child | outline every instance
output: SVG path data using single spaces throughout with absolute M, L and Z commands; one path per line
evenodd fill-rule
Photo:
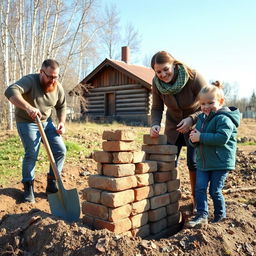
M 188 227 L 193 227 L 199 224 L 208 224 L 208 212 L 207 193 L 208 183 L 210 183 L 209 192 L 214 204 L 214 218 L 211 223 L 215 223 L 220 221 L 226 217 L 225 201 L 222 192 L 223 186 L 229 171 L 235 169 L 236 149 L 236 140 L 237 130 L 240 120 L 240 115 L 239 110 L 233 107 L 224 107 L 224 95 L 221 84 L 218 81 L 201 89 L 199 97 L 202 112 L 198 117 L 195 129 L 190 134 L 190 142 L 197 150 L 197 154 L 196 197 L 196 201 L 197 215 L 185 225 Z

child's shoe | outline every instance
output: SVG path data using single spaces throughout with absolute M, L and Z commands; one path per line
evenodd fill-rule
M 192 220 L 188 221 L 185 225 L 185 227 L 192 228 L 198 225 L 208 224 L 208 218 L 203 216 L 204 215 L 199 215 L 195 216 Z

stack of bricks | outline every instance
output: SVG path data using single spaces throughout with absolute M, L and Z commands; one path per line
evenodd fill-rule
M 175 164 L 175 160 L 177 152 L 177 147 L 173 145 L 168 145 L 166 135 L 161 135 L 155 138 L 151 138 L 150 135 L 144 135 L 143 139 L 144 143 L 142 150 L 146 152 L 146 156 L 147 162 L 152 161 L 157 161 L 157 171 L 153 173 L 154 177 L 154 182 L 153 187 L 154 195 L 150 199 L 150 207 L 149 214 L 150 230 L 153 235 L 168 233 L 175 234 L 179 228 L 179 224 L 182 218 L 181 214 L 179 210 L 179 200 L 181 197 L 180 186 L 180 182 Z
M 122 233 L 133 236 L 147 237 L 152 234 L 157 234 L 161 232 L 169 226 L 175 226 L 179 221 L 178 201 L 180 194 L 178 189 L 179 185 L 179 180 L 177 180 L 177 172 L 174 166 L 174 156 L 171 157 L 170 151 L 172 155 L 176 153 L 174 146 L 166 145 L 152 145 L 152 141 L 147 141 L 148 136 L 144 136 L 144 143 L 151 145 L 142 145 L 150 159 L 145 161 L 145 151 L 136 151 L 134 142 L 135 136 L 134 132 L 117 130 L 118 131 L 105 131 L 103 134 L 103 151 L 94 152 L 93 157 L 97 163 L 97 168 L 98 174 L 89 176 L 89 188 L 85 189 L 83 195 L 86 201 L 82 203 L 83 220 L 98 229 L 107 229 L 118 234 Z M 154 144 L 163 142 L 162 135 L 159 140 L 153 139 Z M 156 153 L 152 147 L 160 147 Z M 171 165 L 171 169 L 166 167 L 167 164 Z M 169 151 L 165 148 L 168 147 Z

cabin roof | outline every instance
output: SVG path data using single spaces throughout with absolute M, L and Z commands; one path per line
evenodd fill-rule
M 151 90 L 152 79 L 153 79 L 155 73 L 152 69 L 144 66 L 128 64 L 122 61 L 119 61 L 106 58 L 101 64 L 100 64 L 89 74 L 79 83 L 82 84 L 86 84 L 90 83 L 90 80 L 94 78 L 94 76 L 98 74 L 102 69 L 108 66 L 111 66 L 120 72 L 124 73 L 129 77 L 138 81 L 139 82 L 148 89 Z

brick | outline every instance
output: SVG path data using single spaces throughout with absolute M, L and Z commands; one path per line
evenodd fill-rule
M 130 218 L 132 225 L 132 229 L 134 229 L 142 226 L 148 223 L 148 212 L 146 212 L 133 216 L 130 217 Z
M 150 135 L 144 134 L 143 137 L 143 143 L 146 144 L 150 145 L 163 144 L 167 144 L 167 136 L 165 135 L 160 135 L 157 137 L 151 137 Z
M 176 180 L 178 177 L 178 173 L 177 169 L 173 169 L 175 170 L 170 171 L 171 175 L 171 180 Z
M 176 180 L 171 180 L 167 182 L 168 193 L 169 192 L 171 192 L 180 188 L 180 180 L 178 179 L 174 179 Z
M 108 152 L 102 151 L 96 151 L 92 154 L 92 158 L 97 162 L 104 163 L 111 163 L 113 158 L 112 154 Z
M 139 201 L 143 199 L 152 197 L 154 194 L 153 186 L 143 186 L 145 187 L 135 188 L 134 191 L 135 197 L 135 201 Z
M 83 202 L 82 205 L 82 213 L 83 213 L 87 215 L 99 218 L 106 220 L 108 219 L 108 208 L 106 206 L 89 202 Z
M 178 201 L 181 197 L 181 191 L 180 190 L 177 190 L 173 191 L 169 193 L 170 197 L 170 203 L 174 203 Z
M 156 222 L 150 223 L 150 229 L 151 233 L 155 234 L 158 233 L 167 227 L 167 219 L 165 218 L 162 219 Z
M 146 157 L 146 153 L 143 151 L 134 151 L 133 154 L 133 161 L 131 162 L 135 163 L 144 162 Z
M 154 172 L 157 171 L 157 162 L 155 161 L 145 161 L 147 162 L 138 163 L 136 164 L 136 168 L 135 173 L 137 174 L 141 174 L 150 172 Z
M 104 131 L 103 134 L 102 138 L 103 140 L 114 141 L 131 141 L 135 140 L 136 136 L 135 132 L 128 130 L 116 130 L 114 131 Z
M 167 214 L 170 215 L 174 214 L 175 213 L 179 210 L 179 202 L 178 201 L 174 203 L 172 203 L 166 206 Z
M 167 193 L 162 195 L 152 197 L 151 199 L 150 197 L 150 201 L 151 209 L 154 209 L 162 207 L 168 205 L 170 202 L 170 195 L 171 194 Z
M 130 190 L 127 190 L 119 192 L 107 192 L 105 191 L 101 193 L 101 203 L 106 206 L 113 207 L 117 207 L 125 205 L 134 201 L 134 192 L 131 188 Z
M 165 183 L 156 183 L 153 185 L 154 189 L 154 194 L 155 196 L 163 194 L 167 192 L 167 184 Z
M 135 174 L 135 164 L 103 164 L 103 174 L 107 176 L 119 177 L 130 176 Z
M 118 192 L 116 191 L 121 191 L 135 187 L 137 187 L 137 180 L 135 176 L 131 176 L 116 178 L 103 176 L 101 175 L 90 175 L 88 181 L 89 186 L 93 188 L 96 188 L 109 191 Z
M 88 224 L 93 225 L 94 224 L 94 220 L 95 218 L 86 214 L 85 214 L 82 219 L 82 222 Z
M 163 183 L 161 182 L 166 182 L 170 180 L 171 180 L 171 172 L 155 172 L 154 175 L 154 182 Z
M 145 225 L 138 228 L 134 229 L 131 230 L 132 236 L 137 237 L 145 238 L 146 237 L 150 235 L 150 225 L 148 224 Z
M 146 173 L 144 174 L 139 174 L 135 175 L 135 176 L 137 180 L 137 187 L 147 186 L 153 184 L 154 182 L 153 174 L 151 173 Z
M 129 217 L 131 215 L 132 207 L 130 204 L 127 204 L 120 207 L 114 208 L 109 208 L 109 216 L 108 220 L 110 221 L 114 221 L 114 222 L 119 220 L 125 218 Z
M 170 155 L 169 153 L 169 155 L 157 154 L 149 154 L 148 160 L 149 158 L 149 160 L 158 161 L 171 162 L 176 160 L 176 155 L 174 154 Z
M 102 173 L 102 168 L 103 168 L 102 164 L 98 162 L 97 165 L 97 169 L 96 170 L 99 175 L 103 174 Z
M 142 145 L 142 150 L 146 152 L 146 153 L 155 154 L 177 154 L 177 146 L 173 145 Z
M 167 215 L 166 207 L 162 207 L 160 208 L 156 208 L 158 209 L 151 210 L 148 212 L 149 216 L 149 221 L 151 222 L 155 222 L 160 220 L 161 219 L 165 218 Z
M 83 190 L 83 199 L 85 199 L 87 201 L 95 203 L 100 203 L 100 199 L 101 191 L 103 190 L 100 190 L 92 188 L 87 188 Z
M 113 157 L 113 163 L 132 163 L 134 155 L 133 156 L 133 152 L 116 152 L 112 153 Z
M 182 216 L 181 212 L 178 211 L 178 212 L 174 214 L 167 217 L 167 225 L 169 226 L 173 226 L 179 224 L 182 220 Z
M 157 164 L 158 171 L 164 171 L 162 172 L 166 171 L 170 171 L 175 169 L 175 164 L 174 160 L 173 162 L 168 162 L 158 161 Z
M 95 219 L 94 224 L 95 228 L 98 229 L 108 229 L 108 230 L 113 232 L 116 234 L 118 234 L 126 232 L 130 230 L 131 228 L 131 222 L 129 218 L 125 218 L 115 222 L 111 222 L 99 219 Z
M 148 211 L 150 208 L 150 203 L 148 199 L 145 199 L 137 202 L 135 202 L 131 204 L 132 206 L 131 216 L 132 215 L 136 215 L 143 212 Z
M 116 151 L 131 151 L 135 150 L 135 146 L 134 142 L 117 141 L 103 141 L 102 146 L 103 150 L 106 151 L 111 151 L 109 152 Z

